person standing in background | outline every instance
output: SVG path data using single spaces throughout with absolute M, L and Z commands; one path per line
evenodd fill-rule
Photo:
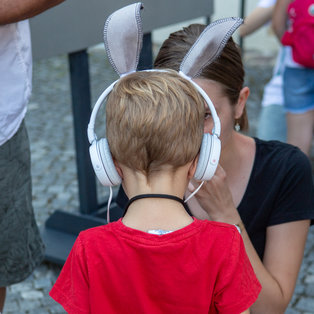
M 284 56 L 285 52 L 284 49 L 280 48 L 273 71 L 273 75 L 270 81 L 265 85 L 263 94 L 261 110 L 258 121 L 257 132 L 257 137 L 264 140 L 278 140 L 284 142 L 286 141 L 286 122 L 283 104 L 283 86 Z M 256 8 L 245 18 L 244 23 L 240 26 L 239 31 L 240 36 L 244 37 L 249 35 L 271 21 L 276 0 L 260 0 L 258 3 Z
M 6 293 L 6 287 L 22 281 L 32 273 L 36 266 L 42 262 L 44 254 L 44 248 L 35 219 L 32 204 L 32 196 L 30 160 L 30 146 L 24 119 L 27 109 L 27 104 L 32 90 L 32 60 L 30 30 L 28 19 L 64 1 L 65 0 L 0 0 L 0 192 L 0 228 L 1 232 L 0 243 L 0 312 L 3 311 Z
M 295 61 L 292 54 L 292 46 L 284 46 L 285 55 L 284 62 L 285 69 L 283 77 L 284 87 L 284 105 L 286 114 L 287 128 L 287 142 L 298 147 L 309 157 L 313 135 L 314 119 L 314 68 L 308 68 Z M 278 0 L 275 6 L 272 22 L 273 29 L 279 40 L 281 40 L 288 27 L 288 5 L 293 2 L 290 0 Z M 306 35 L 314 36 L 314 32 L 310 32 Z

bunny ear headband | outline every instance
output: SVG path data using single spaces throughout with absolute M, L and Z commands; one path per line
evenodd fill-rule
M 120 78 L 128 74 L 136 71 L 142 46 L 143 34 L 140 12 L 143 7 L 142 3 L 138 2 L 119 9 L 109 16 L 104 27 L 104 39 L 105 49 L 110 62 L 114 69 L 120 77 Z M 214 125 L 213 133 L 220 137 L 220 122 L 213 105 L 209 97 L 192 79 L 201 73 L 204 67 L 213 62 L 220 54 L 228 40 L 236 29 L 242 24 L 243 20 L 239 18 L 225 18 L 214 22 L 207 26 L 194 44 L 187 53 L 181 64 L 179 74 L 189 80 L 199 91 L 205 99 L 212 114 Z M 97 101 L 92 112 L 88 128 L 88 138 L 90 143 L 94 142 L 97 138 L 94 132 L 94 127 L 97 113 L 102 103 L 113 88 L 118 79 L 109 86 L 101 95 Z M 155 71 L 164 71 L 162 70 L 152 70 Z

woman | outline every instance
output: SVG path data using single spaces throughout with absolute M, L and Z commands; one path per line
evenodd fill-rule
M 219 166 L 212 180 L 205 183 L 189 206 L 192 213 L 195 217 L 239 225 L 248 255 L 257 276 L 263 287 L 261 294 L 252 308 L 252 313 L 284 313 L 292 297 L 301 263 L 310 222 L 314 217 L 314 208 L 313 185 L 309 160 L 298 148 L 275 141 L 268 142 L 246 136 L 236 131 L 234 127 L 246 130 L 248 126 L 245 105 L 249 95 L 249 87 L 243 87 L 244 79 L 244 71 L 239 51 L 231 38 L 219 58 L 207 66 L 195 80 L 209 95 L 215 106 L 222 125 L 221 135 L 222 149 Z M 195 24 L 172 34 L 163 44 L 155 61 L 155 68 L 169 68 L 178 70 L 182 59 L 206 26 Z M 208 111 L 205 126 L 205 132 L 211 132 L 212 122 Z M 190 187 L 190 193 L 200 184 L 192 181 Z

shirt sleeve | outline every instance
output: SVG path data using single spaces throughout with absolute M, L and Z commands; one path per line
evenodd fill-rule
M 89 298 L 88 271 L 87 269 L 84 249 L 79 236 L 74 244 L 57 280 L 49 294 L 56 302 L 60 303 L 69 314 L 83 314 L 90 313 L 89 306 Z
M 229 251 L 222 266 L 216 286 L 214 296 L 214 305 L 218 313 L 226 314 L 229 313 L 240 313 L 248 309 L 256 300 L 261 290 L 261 286 L 256 276 L 246 253 L 242 238 L 238 231 L 235 228 L 234 237 Z
M 269 221 L 269 225 L 274 225 L 294 221 L 306 219 L 314 219 L 314 191 L 312 173 L 311 165 L 307 156 L 298 149 L 296 147 L 289 156 L 289 159 L 285 167 L 284 174 L 282 177 L 280 188 L 274 204 L 274 208 Z

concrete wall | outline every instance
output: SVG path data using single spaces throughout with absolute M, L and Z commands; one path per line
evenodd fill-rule
M 114 11 L 128 4 L 134 3 L 134 0 L 68 0 L 63 3 L 35 17 L 30 20 L 33 46 L 33 55 L 35 59 L 48 57 L 80 50 L 103 42 L 103 28 L 106 18 Z M 143 0 L 144 8 L 144 12 L 142 12 L 143 28 L 144 32 L 149 32 L 156 28 L 171 24 L 180 22 L 212 13 L 212 6 L 213 0 L 173 0 Z
M 120 7 L 129 3 L 135 3 L 131 0 L 110 1 L 98 0 L 67 0 L 62 4 L 37 16 L 31 20 L 32 35 L 33 43 L 33 54 L 35 59 L 48 57 L 63 53 L 75 51 L 98 44 L 102 45 L 102 34 L 103 24 L 106 18 L 111 12 Z M 155 27 L 153 33 L 153 41 L 156 48 L 168 37 L 170 33 L 179 29 L 192 23 L 207 23 L 206 16 L 210 16 L 212 21 L 220 18 L 234 16 L 240 16 L 240 12 L 241 0 L 157 0 L 147 0 L 143 1 L 145 11 L 142 15 L 144 23 L 144 28 L 146 31 Z M 261 52 L 266 55 L 274 55 L 278 50 L 279 45 L 272 33 L 269 26 L 265 26 L 253 34 L 245 38 L 243 47 L 247 50 L 256 50 Z M 246 14 L 252 11 L 258 2 L 258 0 L 246 0 Z M 233 36 L 237 41 L 237 33 Z M 159 27 L 164 25 L 169 25 L 165 27 Z M 212 15 L 212 6 L 214 12 Z
M 261 52 L 266 55 L 271 55 L 275 54 L 278 50 L 279 45 L 277 40 L 274 35 L 273 35 L 269 25 L 267 25 L 254 33 L 245 38 L 244 42 L 244 46 L 246 50 L 256 50 Z M 214 20 L 226 17 L 235 16 L 240 16 L 241 0 L 214 0 L 214 12 L 211 16 L 211 20 Z M 206 23 L 206 20 L 203 18 L 198 18 L 181 23 L 173 25 L 156 30 L 153 34 L 154 42 L 158 45 L 172 32 L 177 30 L 184 26 L 188 25 L 191 23 Z M 256 6 L 259 0 L 246 0 L 246 5 L 245 9 L 246 15 L 250 13 Z M 237 34 L 235 34 L 234 39 L 238 40 Z

